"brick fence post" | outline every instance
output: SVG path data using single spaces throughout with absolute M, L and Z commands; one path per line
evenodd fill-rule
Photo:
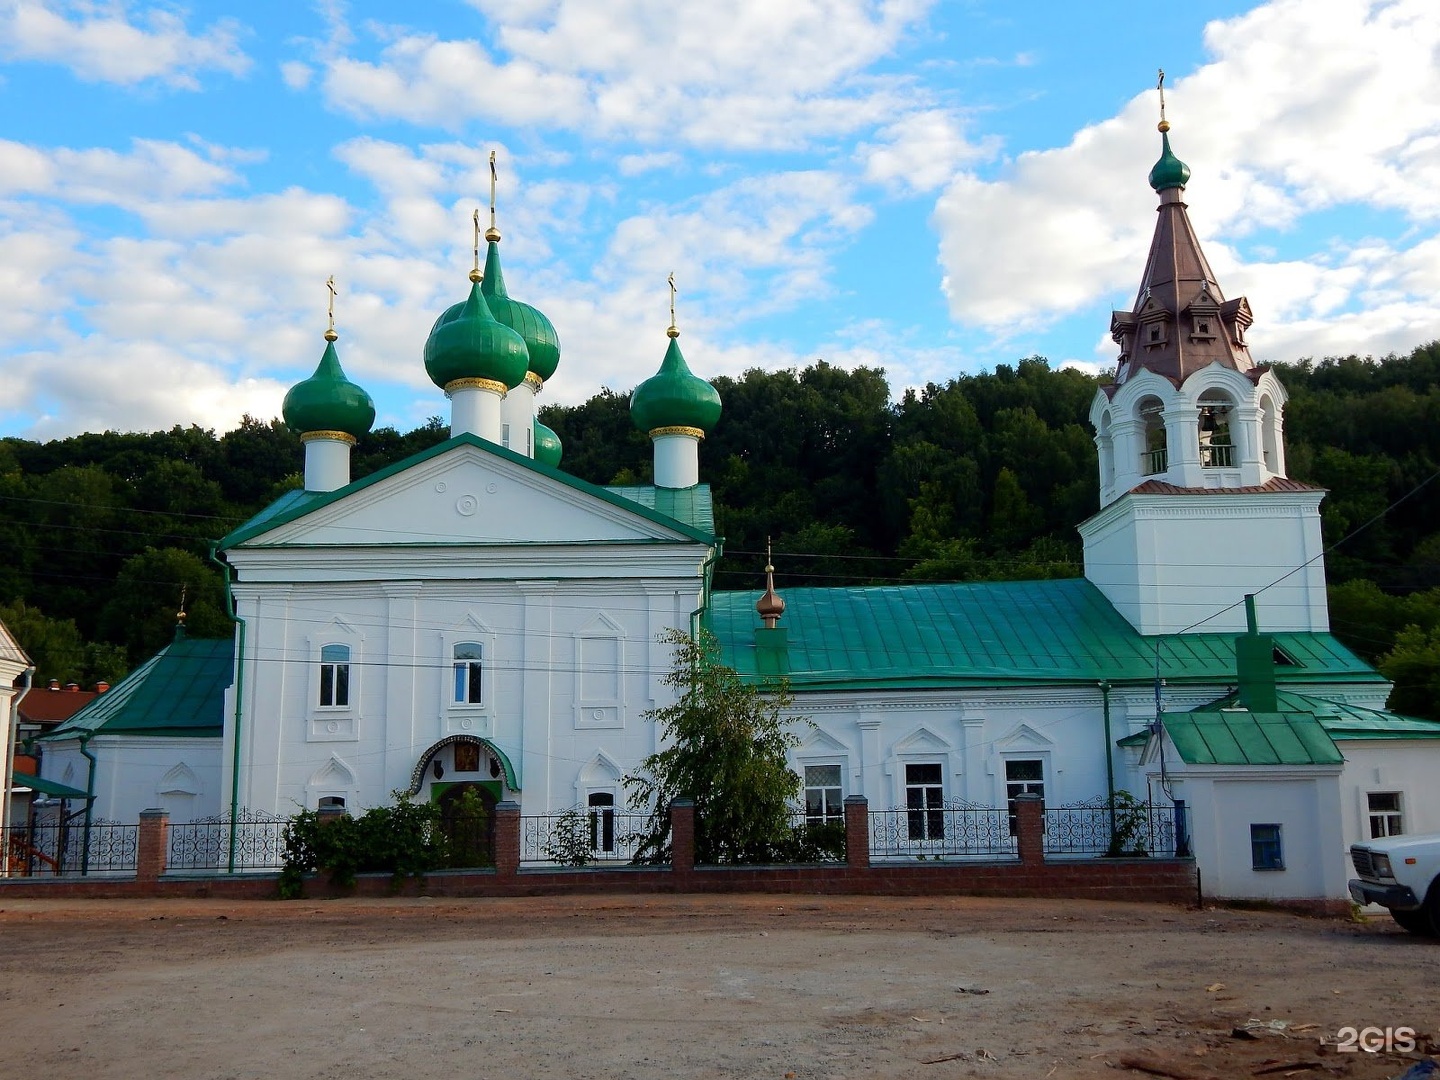
M 1044 826 L 1042 797 L 1035 794 L 1021 794 L 1013 800 L 1016 817 L 1017 844 L 1020 862 L 1027 865 L 1041 865 L 1044 861 Z
M 140 812 L 138 825 L 136 878 L 140 881 L 157 881 L 166 871 L 168 848 L 168 811 L 164 809 L 147 809 Z
M 520 805 L 511 799 L 497 803 L 494 809 L 495 823 L 495 841 L 494 858 L 497 875 L 514 877 L 518 872 L 520 861 Z
M 869 826 L 868 819 L 868 799 L 862 795 L 851 795 L 844 798 L 845 847 L 846 863 L 850 869 L 868 869 L 870 864 Z
M 673 800 L 670 806 L 672 851 L 671 868 L 674 873 L 688 873 L 693 871 L 695 863 L 695 809 L 693 800 L 681 798 Z

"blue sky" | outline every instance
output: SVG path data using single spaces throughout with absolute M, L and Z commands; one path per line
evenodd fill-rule
M 1155 68 L 1164 66 L 1174 149 L 1191 166 L 1190 209 L 1226 296 L 1248 295 L 1256 315 L 1251 351 L 1262 361 L 1358 352 L 1383 356 L 1440 337 L 1440 7 L 1429 0 L 1279 0 L 1266 4 L 1019 3 L 970 0 L 480 0 L 169 5 L 0 0 L 0 433 L 46 439 L 91 429 L 144 430 L 193 423 L 226 431 L 244 414 L 275 416 L 287 387 L 311 373 L 323 347 L 327 275 L 337 278 L 341 362 L 376 397 L 381 422 L 406 430 L 449 409 L 419 360 L 430 322 L 468 289 L 471 209 L 488 202 L 488 152 L 499 151 L 499 225 L 510 294 L 546 311 L 562 336 L 562 362 L 540 402 L 577 403 L 605 385 L 624 392 L 655 371 L 666 344 L 669 271 L 677 276 L 682 344 L 693 369 L 708 376 L 826 361 L 886 367 L 894 392 L 1039 353 L 1054 361 L 1107 366 L 1109 309 L 1131 305 L 1154 218 L 1146 174 L 1158 152 Z

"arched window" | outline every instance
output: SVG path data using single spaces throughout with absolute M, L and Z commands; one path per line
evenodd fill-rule
M 323 707 L 347 707 L 350 703 L 350 647 L 342 644 L 329 644 L 321 648 L 319 705 Z
M 1163 403 L 1156 397 L 1147 397 L 1138 402 L 1137 411 L 1143 425 L 1144 437 L 1141 452 L 1141 474 L 1149 476 L 1165 473 L 1168 468 L 1167 434 L 1163 414 Z
M 1214 468 L 1229 467 L 1235 465 L 1235 452 L 1231 427 L 1232 419 L 1232 403 L 1222 392 L 1211 390 L 1204 393 L 1199 401 L 1198 438 L 1201 466 Z
M 483 703 L 483 649 L 481 644 L 474 642 L 465 642 L 454 645 L 453 653 L 453 692 L 452 703 L 460 705 L 477 705 Z
M 615 851 L 615 799 L 612 792 L 591 792 L 587 798 L 588 806 L 589 841 L 592 850 L 611 852 Z

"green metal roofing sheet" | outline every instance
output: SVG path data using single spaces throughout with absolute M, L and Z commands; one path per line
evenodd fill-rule
M 45 736 L 45 740 L 62 740 L 87 734 L 134 734 L 168 737 L 198 737 L 219 736 L 223 730 L 224 692 L 231 681 L 233 669 L 233 639 L 179 638 Z
M 1343 765 L 1343 757 L 1314 715 L 1302 712 L 1258 713 L 1243 709 L 1217 709 L 1209 711 L 1167 714 L 1162 718 L 1166 730 L 1183 760 L 1193 765 Z
M 662 488 L 651 485 L 611 485 L 604 489 L 615 495 L 651 509 L 712 535 L 715 528 L 711 490 L 709 484 L 698 484 L 689 488 L 679 489 Z
M 1310 713 L 1314 715 L 1331 739 L 1339 741 L 1354 740 L 1440 739 L 1440 722 L 1331 700 L 1282 689 L 1277 692 L 1277 702 L 1283 710 Z M 1235 702 L 1236 696 L 1232 694 L 1220 701 L 1202 708 L 1212 710 Z
M 1158 646 L 1161 676 L 1169 683 L 1235 681 L 1235 633 L 1140 636 L 1089 581 L 1077 578 L 1037 581 L 833 588 L 778 588 L 788 606 L 780 624 L 788 630 L 789 681 L 794 690 L 1013 685 L 1035 683 L 1143 682 L 1154 678 Z M 1321 682 L 1381 681 L 1380 675 L 1327 633 L 1275 633 L 1272 638 L 1296 663 L 1277 669 L 1277 678 Z M 758 674 L 753 630 L 760 625 L 754 605 L 762 590 L 712 593 L 705 623 L 718 640 L 724 662 L 748 677 Z
M 25 787 L 42 794 L 65 799 L 87 799 L 92 798 L 86 792 L 68 785 L 19 772 L 12 772 L 12 783 L 17 787 Z
M 572 488 L 679 532 L 708 545 L 714 543 L 713 514 L 709 527 L 695 525 L 685 518 L 674 516 L 657 507 L 658 495 L 649 502 L 619 494 L 624 490 L 645 491 L 641 487 L 611 489 L 594 485 L 470 433 L 462 433 L 333 491 L 325 492 L 290 491 L 223 538 L 217 547 L 222 551 L 252 540 L 261 535 L 462 445 L 477 447 L 495 456 L 546 476 Z M 696 514 L 708 513 L 709 489 L 706 485 L 703 495 L 695 495 L 696 504 L 702 499 L 707 510 L 693 509 Z M 682 501 L 675 506 L 677 511 L 686 509 Z

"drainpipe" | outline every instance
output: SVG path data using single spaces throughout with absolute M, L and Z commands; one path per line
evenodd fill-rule
M 700 618 L 708 607 L 711 592 L 714 568 L 723 550 L 723 538 L 720 538 L 702 566 L 702 594 L 699 606 L 689 614 L 689 629 L 692 640 L 699 642 Z
M 232 566 L 218 557 L 218 543 L 211 542 L 208 553 L 210 560 L 220 567 L 223 572 L 227 615 L 237 624 L 236 643 L 234 712 L 233 716 L 232 779 L 230 803 L 230 823 L 228 841 L 227 872 L 233 874 L 235 870 L 241 751 L 242 705 L 244 686 L 244 653 L 247 625 L 246 621 L 238 615 L 232 589 Z
M 96 756 L 88 750 L 88 744 L 94 733 L 83 733 L 79 739 L 79 749 L 81 754 L 89 763 L 87 780 L 86 801 L 84 816 L 81 873 L 83 877 L 88 874 L 88 862 L 94 799 L 97 762 Z

